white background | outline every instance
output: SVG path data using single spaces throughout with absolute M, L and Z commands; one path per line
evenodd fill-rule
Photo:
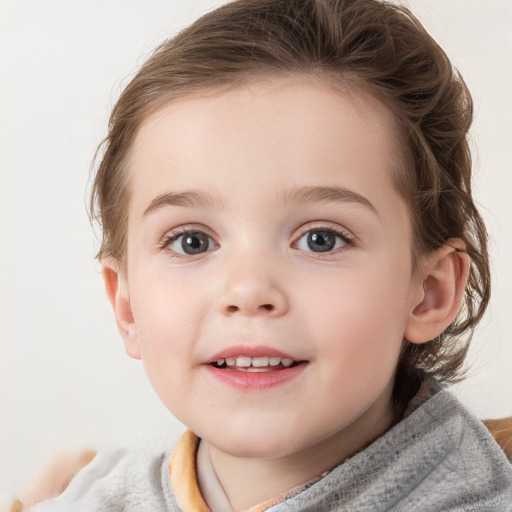
M 120 91 L 155 45 L 221 1 L 217 0 L 57 1 L 0 0 L 0 491 L 0 504 L 22 489 L 24 483 L 46 456 L 63 448 L 99 448 L 121 443 L 174 442 L 184 428 L 163 408 L 146 381 L 141 365 L 125 356 L 103 290 L 99 266 L 93 258 L 98 247 L 86 214 L 89 168 L 96 146 L 105 134 L 108 114 Z M 475 193 L 491 232 L 494 276 L 493 300 L 489 311 L 474 338 L 469 379 L 454 391 L 479 417 L 498 417 L 512 414 L 512 263 L 512 0 L 410 0 L 409 5 L 443 46 L 463 74 L 475 98 L 476 116 L 472 137 L 475 147 Z

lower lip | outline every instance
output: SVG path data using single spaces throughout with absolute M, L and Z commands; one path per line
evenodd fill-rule
M 256 391 L 270 389 L 290 381 L 302 373 L 307 365 L 306 361 L 292 367 L 284 369 L 261 372 L 250 372 L 222 369 L 217 368 L 211 365 L 207 365 L 206 368 L 214 378 L 225 384 L 237 389 L 252 391 Z

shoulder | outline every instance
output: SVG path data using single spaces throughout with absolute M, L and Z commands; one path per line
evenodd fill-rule
M 508 442 L 512 442 L 512 419 L 500 420 L 486 420 L 482 422 L 476 417 L 449 391 L 443 389 L 425 403 L 419 416 L 424 420 L 425 415 L 432 419 L 435 426 L 437 438 L 450 442 L 455 449 L 454 456 L 465 458 L 465 455 L 472 454 L 469 460 L 492 461 L 489 466 L 497 470 L 502 470 L 508 476 L 507 481 L 512 485 L 512 468 L 509 458 L 512 446 Z
M 424 424 L 432 421 L 432 436 L 427 444 L 432 443 L 441 449 L 442 456 L 436 462 L 434 471 L 424 481 L 437 488 L 446 490 L 447 495 L 454 494 L 464 505 L 453 509 L 468 511 L 478 510 L 499 511 L 512 511 L 512 464 L 482 421 L 477 418 L 450 392 L 445 389 L 435 395 L 420 408 L 418 416 L 415 418 L 423 428 Z
M 418 394 L 412 401 L 408 410 L 410 418 L 407 418 L 406 422 L 419 419 L 423 426 L 425 421 L 432 424 L 441 433 L 440 437 L 444 437 L 451 441 L 456 440 L 455 444 L 460 447 L 474 448 L 476 452 L 486 455 L 490 454 L 505 463 L 505 467 L 509 468 L 512 461 L 512 417 L 493 420 L 479 420 L 468 410 L 462 404 L 452 393 L 431 379 L 419 390 L 428 392 Z M 417 410 L 416 414 L 411 414 Z
M 378 510 L 417 512 L 512 512 L 512 466 L 483 423 L 474 416 L 447 390 L 440 389 L 415 406 L 408 416 L 363 450 L 335 468 L 323 478 L 281 504 L 276 506 L 275 510 L 314 510 L 337 511 L 342 503 L 344 510 L 375 510 L 375 503 L 380 504 Z
M 174 501 L 168 475 L 168 464 L 169 454 L 165 452 L 156 453 L 141 449 L 118 449 L 98 453 L 92 461 L 76 475 L 64 492 L 56 498 L 42 502 L 30 508 L 26 512 L 67 512 L 71 509 L 75 512 L 115 512 L 119 511 L 130 512 L 154 512 L 180 510 L 174 507 Z

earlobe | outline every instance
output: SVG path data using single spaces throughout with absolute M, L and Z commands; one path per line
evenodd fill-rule
M 450 239 L 445 245 L 433 253 L 419 270 L 413 285 L 416 289 L 410 296 L 415 297 L 410 306 L 410 311 L 403 336 L 410 342 L 418 344 L 430 341 L 442 333 L 451 323 L 459 311 L 469 273 L 469 266 L 470 262 L 463 243 L 460 239 Z
M 132 312 L 129 293 L 126 278 L 116 263 L 106 259 L 102 261 L 102 270 L 105 286 L 107 296 L 113 308 L 117 326 L 124 343 L 127 354 L 134 359 L 141 359 L 141 355 L 138 340 L 138 335 Z

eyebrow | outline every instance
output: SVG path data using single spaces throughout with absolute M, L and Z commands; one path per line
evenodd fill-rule
M 153 199 L 150 204 L 143 213 L 144 217 L 166 206 L 175 206 L 193 208 L 199 208 L 224 207 L 224 201 L 219 197 L 197 191 L 185 191 L 183 192 L 168 192 L 160 195 Z
M 356 203 L 364 206 L 374 213 L 378 217 L 380 217 L 375 207 L 367 198 L 356 192 L 345 188 L 334 186 L 314 186 L 310 187 L 302 187 L 295 189 L 285 191 L 284 196 L 285 203 L 326 203 L 333 202 Z
M 351 190 L 345 188 L 334 186 L 313 186 L 309 187 L 302 187 L 290 189 L 286 189 L 282 195 L 283 204 L 297 204 L 320 203 L 339 202 L 360 204 L 364 206 L 374 213 L 378 217 L 380 217 L 374 205 L 366 198 L 360 194 Z M 220 196 L 216 196 L 198 191 L 185 191 L 181 192 L 168 192 L 160 195 L 153 199 L 142 215 L 146 216 L 158 210 L 168 206 L 174 206 L 192 208 L 220 208 L 224 207 L 226 203 Z

